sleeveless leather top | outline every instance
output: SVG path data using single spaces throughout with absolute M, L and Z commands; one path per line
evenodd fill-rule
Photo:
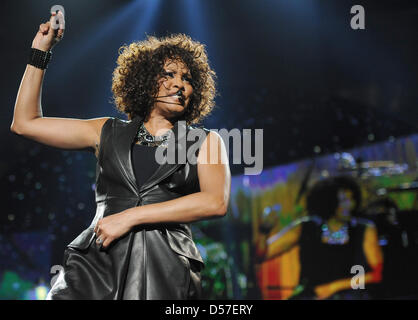
M 93 231 L 97 221 L 103 217 L 120 212 L 126 209 L 147 204 L 162 202 L 200 191 L 196 164 L 178 161 L 172 164 L 168 162 L 158 166 L 157 170 L 139 187 L 135 175 L 131 152 L 137 131 L 143 120 L 140 116 L 128 121 L 112 117 L 105 122 L 102 129 L 100 147 L 96 170 L 96 186 L 95 195 L 97 207 L 95 216 L 90 226 L 67 246 L 84 251 L 90 246 L 96 236 Z M 172 250 L 179 254 L 195 260 L 201 263 L 203 268 L 204 263 L 194 242 L 189 224 L 177 223 L 159 224 L 153 227 L 165 235 Z M 198 129 L 190 126 L 186 126 L 185 122 L 176 122 L 172 129 L 175 137 L 176 153 L 185 147 L 188 152 L 192 145 L 196 155 L 209 130 L 204 128 Z M 187 141 L 190 136 L 194 137 L 194 141 Z M 127 237 L 131 237 L 133 232 L 129 233 Z
M 132 160 L 134 172 L 138 188 L 140 188 L 152 175 L 158 168 L 159 164 L 155 159 L 155 154 L 157 147 L 152 146 L 148 146 L 137 144 L 133 144 L 132 151 Z

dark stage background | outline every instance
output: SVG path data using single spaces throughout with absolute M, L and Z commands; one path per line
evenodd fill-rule
M 264 128 L 264 165 L 265 169 L 387 141 L 395 141 L 417 134 L 418 104 L 418 5 L 416 1 L 357 1 L 263 0 L 259 1 L 149 0 L 34 1 L 2 1 L 0 25 L 2 73 L 1 78 L 1 125 L 0 190 L 3 207 L 0 216 L 0 299 L 34 299 L 43 297 L 55 272 L 51 272 L 51 266 L 61 265 L 65 246 L 90 224 L 95 212 L 94 189 L 96 160 L 94 154 L 50 148 L 10 132 L 14 104 L 32 40 L 40 24 L 48 20 L 50 7 L 55 4 L 64 5 L 66 17 L 65 39 L 54 48 L 52 60 L 45 75 L 42 102 L 43 116 L 50 117 L 90 118 L 110 116 L 126 119 L 124 115 L 117 112 L 111 101 L 111 78 L 120 45 L 144 39 L 146 34 L 159 36 L 182 32 L 205 44 L 211 65 L 218 75 L 218 96 L 216 109 L 202 124 L 209 129 Z M 243 285 L 236 286 L 240 280 L 235 279 L 231 290 L 223 278 L 214 281 L 215 276 L 207 272 L 204 289 L 207 298 L 262 298 L 253 275 L 247 274 Z M 216 246 L 235 239 L 206 239 L 205 232 L 206 224 L 196 224 L 196 237 L 201 249 L 214 254 L 208 260 L 233 263 L 233 257 L 225 258 L 229 253 Z M 358 3 L 365 8 L 366 30 L 353 30 L 350 26 L 350 8 Z M 243 175 L 243 165 L 231 164 L 232 175 Z M 409 171 L 410 183 L 417 180 L 416 166 Z M 417 210 L 416 202 L 408 209 Z M 249 233 L 249 244 L 253 241 Z

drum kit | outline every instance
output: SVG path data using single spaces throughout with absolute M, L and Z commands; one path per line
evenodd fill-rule
M 390 229 L 392 233 L 397 230 L 401 233 L 402 239 L 403 247 L 418 247 L 418 219 L 416 205 L 418 198 L 415 194 L 415 202 L 412 206 L 412 209 L 400 210 L 398 204 L 391 195 L 395 193 L 416 193 L 418 190 L 418 181 L 417 177 L 408 182 L 398 183 L 392 186 L 376 187 L 376 183 L 373 183 L 372 180 L 379 177 L 387 177 L 395 179 L 403 175 L 413 175 L 414 170 L 405 163 L 398 164 L 393 161 L 369 161 L 365 162 L 360 159 L 354 160 L 350 154 L 346 153 L 338 156 L 338 170 L 346 174 L 350 174 L 363 182 L 362 185 L 367 191 L 368 195 L 360 215 L 374 221 L 379 231 L 379 243 L 386 245 L 388 241 L 382 241 L 388 238 L 394 237 L 388 237 Z M 405 241 L 407 234 L 409 239 Z
M 361 180 L 366 181 L 378 177 L 392 177 L 404 175 L 408 173 L 409 166 L 405 163 L 398 164 L 393 161 L 361 161 L 361 159 L 354 160 L 353 156 L 347 152 L 335 155 L 338 162 L 338 170 L 342 173 L 350 174 Z M 400 184 L 395 186 L 380 188 L 373 190 L 368 194 L 373 194 L 379 197 L 385 196 L 390 193 L 399 192 L 409 192 L 418 190 L 418 180 Z
M 345 152 L 341 153 L 338 153 L 334 156 L 337 161 L 337 166 L 338 170 L 342 173 L 349 173 L 353 174 L 358 178 L 365 179 L 374 177 L 385 176 L 389 176 L 402 175 L 406 173 L 409 168 L 408 164 L 398 164 L 393 161 L 363 161 L 359 157 L 356 161 L 350 153 Z

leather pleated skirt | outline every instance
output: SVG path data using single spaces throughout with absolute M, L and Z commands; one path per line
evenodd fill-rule
M 163 229 L 142 229 L 130 232 L 121 238 L 116 240 L 105 251 L 96 244 L 95 238 L 86 250 L 69 247 L 64 251 L 63 268 L 47 296 L 47 300 L 175 300 L 198 299 L 202 298 L 201 277 L 201 264 L 194 260 L 174 252 L 170 247 Z

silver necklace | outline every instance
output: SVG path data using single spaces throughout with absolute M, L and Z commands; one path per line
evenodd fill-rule
M 146 128 L 144 124 L 144 122 L 142 122 L 142 123 L 138 130 L 136 138 L 140 145 L 153 146 L 160 146 L 167 147 L 169 138 L 171 137 L 172 131 L 173 130 L 169 130 L 166 134 L 159 136 L 153 136 Z

